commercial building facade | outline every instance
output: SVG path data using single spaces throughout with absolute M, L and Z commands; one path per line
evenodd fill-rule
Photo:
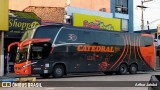
M 111 25 L 106 28 L 110 27 L 110 28 L 106 30 L 124 31 L 129 32 L 133 32 L 133 0 L 46 0 L 22 0 L 10 0 L 9 3 L 9 9 L 14 10 L 25 12 L 32 12 L 36 14 L 41 20 L 42 25 L 44 21 L 45 22 L 49 22 L 68 23 L 72 25 L 75 25 L 77 21 L 74 21 L 74 15 L 78 13 L 81 14 L 83 15 L 81 16 L 92 16 L 95 21 L 96 19 L 96 23 L 99 22 L 100 19 L 104 19 L 102 23 L 104 23 L 106 26 L 113 20 L 112 25 Z M 19 38 L 14 38 L 14 40 L 12 39 L 5 39 L 7 40 L 14 41 L 15 40 L 19 41 L 21 39 Z M 109 29 L 113 27 L 117 29 Z M 6 47 L 8 46 L 6 43 L 4 47 Z M 82 26 L 84 25 L 76 24 Z M 10 29 L 9 32 L 11 31 Z M 6 37 L 9 38 L 11 37 Z M 118 24 L 117 22 L 118 20 Z
M 133 0 L 60 0 L 62 1 L 56 0 L 47 0 L 47 2 L 43 0 L 29 0 L 31 1 L 26 0 L 20 1 L 22 0 L 11 0 L 9 6 L 10 4 L 10 9 L 17 10 L 21 10 L 28 12 L 36 12 L 36 13 L 39 17 L 43 16 L 44 17 L 48 17 L 48 19 L 49 20 L 45 19 L 45 21 L 57 22 L 64 22 L 58 18 L 63 19 L 62 18 L 62 14 L 66 15 L 66 14 L 71 16 L 72 19 L 72 17 L 71 13 L 76 13 L 79 12 L 82 14 L 89 14 L 89 15 L 105 17 L 110 18 L 116 18 L 121 19 L 121 29 L 122 31 L 133 32 Z M 50 10 L 47 8 L 60 8 L 65 10 L 64 12 L 62 11 Z M 57 18 L 57 21 L 54 19 L 49 19 L 52 15 L 52 17 L 56 17 L 60 16 Z M 66 8 L 70 8 L 69 9 L 66 11 Z M 64 21 L 65 23 L 65 18 L 67 17 L 64 17 Z M 71 12 L 70 7 L 71 9 L 72 7 L 72 12 Z M 40 9 L 38 11 L 38 8 L 42 8 Z M 59 13 L 56 16 L 55 14 Z M 19 4 L 20 2 L 21 4 L 20 6 Z M 103 14 L 101 13 L 105 13 L 105 15 Z M 74 12 L 73 10 L 74 7 Z M 48 15 L 51 14 L 50 16 Z M 53 16 L 54 14 L 55 16 Z M 17 6 L 18 5 L 18 8 Z M 47 12 L 48 11 L 50 12 Z M 54 13 L 55 12 L 57 13 Z M 96 13 L 98 14 L 95 14 Z M 109 15 L 106 15 L 107 14 Z
M 134 28 L 133 25 L 134 27 L 133 22 L 133 0 L 111 0 L 111 13 L 113 13 L 113 18 L 120 18 L 122 23 L 122 30 L 125 31 L 133 32 Z

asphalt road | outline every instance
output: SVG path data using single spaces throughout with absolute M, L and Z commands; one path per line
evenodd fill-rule
M 39 90 L 148 90 L 148 87 L 137 87 L 133 86 L 136 85 L 131 81 L 138 81 L 142 82 L 149 81 L 151 76 L 154 75 L 160 75 L 160 72 L 157 71 L 153 72 L 138 72 L 138 74 L 130 75 L 131 74 L 123 75 L 105 75 L 101 73 L 87 74 L 77 74 L 65 76 L 64 78 L 60 78 L 56 79 L 51 77 L 47 79 L 43 79 L 39 77 L 37 77 L 37 81 L 48 83 L 46 84 L 50 86 L 49 87 L 33 88 L 16 88 L 18 87 L 10 88 L 1 88 L 1 90 L 36 90 L 34 89 Z M 116 83 L 116 86 L 121 85 L 127 85 L 125 86 L 123 87 L 110 87 L 109 84 L 114 84 L 112 83 Z M 59 86 L 60 87 L 56 86 L 53 87 L 53 82 L 57 83 L 62 84 L 63 87 Z M 106 83 L 108 84 L 101 87 L 99 86 L 102 84 Z M 129 87 L 130 83 L 134 85 L 131 87 Z M 84 84 L 85 82 L 85 84 L 83 87 L 83 85 L 81 86 L 80 84 Z M 89 87 L 84 86 L 87 84 Z M 42 86 L 45 86 L 43 83 L 42 84 Z M 52 83 L 52 85 L 49 84 Z M 127 86 L 128 85 L 128 87 L 125 87 Z M 126 82 L 123 82 L 124 81 Z

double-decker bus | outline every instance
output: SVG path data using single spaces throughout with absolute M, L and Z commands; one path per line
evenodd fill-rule
M 138 71 L 146 71 L 155 69 L 155 46 L 153 42 L 153 36 L 149 34 L 131 33 L 121 32 L 117 32 L 102 30 L 85 28 L 69 26 L 65 25 L 45 25 L 47 26 L 42 26 L 35 28 L 37 29 L 27 31 L 23 36 L 20 42 L 11 43 L 8 47 L 9 52 L 12 45 L 17 45 L 18 47 L 15 65 L 14 66 L 14 70 L 16 74 L 27 75 L 36 74 L 40 74 L 40 77 L 47 78 L 51 75 L 56 78 L 62 77 L 70 73 L 79 73 L 98 72 L 102 72 L 105 74 L 110 74 L 114 72 L 121 74 L 126 74 L 128 71 L 130 74 L 134 74 Z

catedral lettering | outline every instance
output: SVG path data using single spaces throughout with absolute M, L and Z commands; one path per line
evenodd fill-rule
M 14 42 L 8 46 L 8 53 L 13 45 L 17 45 L 18 47 L 16 59 L 15 61 L 14 70 L 16 74 L 26 75 L 39 74 L 42 78 L 47 78 L 51 75 L 56 78 L 60 78 L 69 73 L 75 73 L 102 72 L 107 75 L 107 74 L 111 74 L 114 72 L 120 74 L 128 74 L 126 73 L 134 74 L 138 71 L 145 71 L 154 70 L 156 65 L 155 64 L 155 46 L 153 42 L 154 40 L 152 34 L 140 34 L 136 33 L 116 32 L 98 29 L 86 28 L 69 26 L 67 25 L 58 24 L 54 25 L 40 26 L 32 30 L 26 31 L 22 38 L 20 42 Z
M 96 46 L 82 45 L 78 45 L 77 50 L 77 51 L 84 52 L 114 52 L 113 46 Z
M 9 22 L 9 26 L 10 28 L 15 27 L 16 28 L 20 28 L 20 30 L 27 30 L 31 28 L 36 27 L 38 25 L 40 25 L 39 22 L 35 21 L 29 22 L 21 21 L 17 19 L 10 19 Z

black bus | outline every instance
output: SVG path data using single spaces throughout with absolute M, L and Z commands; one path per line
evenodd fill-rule
M 40 74 L 43 78 L 47 78 L 51 75 L 54 77 L 58 78 L 68 74 L 69 73 L 79 73 L 98 72 L 102 72 L 105 74 L 110 74 L 114 72 L 121 74 L 126 74 L 128 71 L 130 74 L 134 74 L 138 71 L 146 71 L 155 69 L 155 46 L 153 42 L 153 36 L 149 34 L 142 34 L 122 32 L 116 32 L 104 30 L 85 28 L 76 27 L 64 25 L 49 25 L 45 26 L 41 26 L 29 31 L 25 33 L 20 42 L 16 42 L 11 44 L 8 48 L 10 51 L 10 47 L 14 45 L 18 45 L 18 50 L 16 60 L 14 67 L 15 73 L 18 74 L 30 75 L 33 74 Z

